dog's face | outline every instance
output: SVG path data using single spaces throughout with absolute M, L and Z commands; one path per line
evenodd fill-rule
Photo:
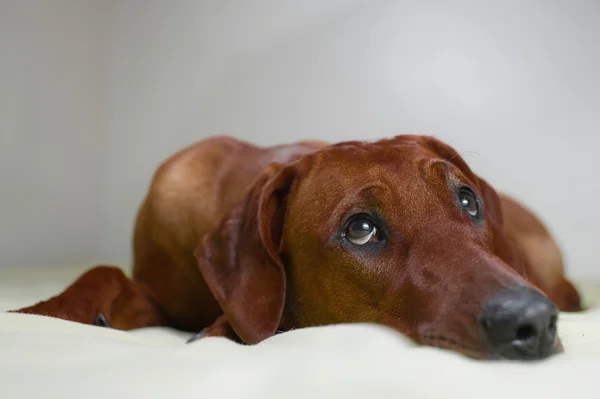
M 414 136 L 400 136 L 394 139 L 371 143 L 352 143 L 330 146 L 291 165 L 271 171 L 238 209 L 215 236 L 207 239 L 197 255 L 205 278 L 237 333 L 247 342 L 258 341 L 278 328 L 283 329 L 338 323 L 373 322 L 394 328 L 419 343 L 452 349 L 474 357 L 541 358 L 558 351 L 559 344 L 556 335 L 556 307 L 522 277 L 519 262 L 502 231 L 502 219 L 496 194 L 488 184 L 477 177 L 455 151 L 433 138 Z M 226 272 L 214 274 L 219 265 L 227 264 Z M 245 226 L 239 227 L 231 222 L 240 219 Z M 243 237 L 253 233 L 255 240 Z

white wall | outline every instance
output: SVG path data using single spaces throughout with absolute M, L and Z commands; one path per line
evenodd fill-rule
M 81 1 L 6 1 L 0 2 L 0 266 L 28 266 L 76 264 L 101 257 L 98 245 L 105 233 L 101 224 L 105 207 L 103 198 L 107 141 L 105 104 L 106 54 L 105 50 L 106 8 L 101 2 Z
M 490 2 L 470 1 L 292 1 L 129 1 L 114 1 L 105 28 L 110 47 L 107 62 L 106 119 L 101 119 L 110 135 L 105 152 L 93 154 L 105 163 L 106 184 L 103 198 L 102 241 L 89 244 L 97 232 L 92 220 L 73 218 L 63 227 L 85 231 L 77 251 L 98 260 L 122 263 L 130 259 L 130 235 L 135 212 L 156 165 L 179 147 L 209 135 L 226 133 L 264 144 L 314 137 L 332 140 L 373 139 L 399 133 L 433 134 L 470 153 L 465 158 L 497 187 L 515 194 L 543 215 L 563 246 L 572 274 L 600 276 L 595 257 L 595 241 L 600 235 L 600 224 L 593 210 L 600 197 L 600 188 L 594 176 L 600 165 L 595 153 L 599 147 L 600 105 L 600 4 L 596 1 L 521 0 Z M 52 250 L 68 262 L 72 245 L 62 244 L 56 233 L 48 245 L 23 253 L 16 250 L 11 262 L 29 262 Z M 45 158 L 61 158 L 72 174 L 85 173 L 78 159 L 65 159 L 60 146 L 46 149 Z M 38 217 L 55 218 L 52 200 L 38 199 Z M 91 139 L 73 143 L 80 148 L 102 147 Z M 38 125 L 24 130 L 33 136 L 44 125 L 38 117 Z M 14 202 L 15 214 L 30 208 Z M 24 145 L 9 151 L 23 157 Z M 44 225 L 38 219 L 28 218 L 38 229 Z M 41 245 L 42 233 L 30 241 Z M 70 207 L 81 206 L 81 201 L 72 201 Z M 68 183 L 86 192 L 79 183 Z M 63 100 L 54 107 L 67 107 Z M 60 191 L 49 188 L 53 196 Z

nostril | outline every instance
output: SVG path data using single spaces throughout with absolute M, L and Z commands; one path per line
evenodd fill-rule
M 517 328 L 516 333 L 516 339 L 521 340 L 528 340 L 534 338 L 537 334 L 536 330 L 534 326 L 530 324 L 525 324 Z
M 557 322 L 557 315 L 552 315 L 554 316 L 551 316 L 548 326 L 548 327 L 551 331 L 555 331 L 556 330 Z
M 492 351 L 502 357 L 525 359 L 543 358 L 555 352 L 557 328 L 559 314 L 555 305 L 539 292 L 523 288 L 521 289 L 508 289 L 500 292 L 486 301 L 479 321 L 484 335 Z

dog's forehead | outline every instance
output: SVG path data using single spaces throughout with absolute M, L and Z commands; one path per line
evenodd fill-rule
M 410 162 L 419 157 L 430 156 L 435 155 L 419 142 L 415 141 L 405 141 L 394 143 L 386 141 L 379 141 L 377 142 L 355 142 L 343 143 L 325 148 L 321 151 L 318 166 L 332 167 L 339 166 L 343 167 L 352 166 L 359 167 L 367 165 L 383 165 L 381 164 L 395 165 Z
M 407 185 L 416 184 L 423 176 L 422 170 L 425 165 L 436 160 L 436 155 L 417 142 L 408 141 L 399 145 L 391 145 L 387 143 L 346 143 L 329 147 L 312 156 L 308 171 L 301 180 L 299 187 L 303 194 L 316 195 L 323 193 L 338 193 L 342 195 L 347 195 L 366 186 L 377 184 L 390 188 L 394 191 L 405 189 Z
M 468 180 L 475 181 L 474 176 L 457 152 L 439 140 L 425 136 L 399 136 L 399 137 L 372 142 L 346 142 L 329 146 L 310 156 L 310 165 L 296 186 L 296 192 L 306 199 L 321 196 L 321 202 L 334 202 L 346 197 L 358 195 L 365 192 L 365 188 L 379 187 L 376 191 L 397 199 L 409 197 L 414 193 L 429 191 L 433 186 L 442 189 L 449 187 L 447 181 L 449 174 L 465 176 Z
M 398 177 L 411 175 L 419 172 L 419 168 L 425 164 L 443 160 L 451 163 L 459 157 L 451 148 L 442 143 L 427 137 L 417 136 L 400 136 L 393 139 L 389 139 L 372 142 L 347 142 L 334 145 L 324 148 L 312 159 L 312 176 L 331 177 L 344 180 L 360 181 L 365 178 L 371 178 L 383 175 Z

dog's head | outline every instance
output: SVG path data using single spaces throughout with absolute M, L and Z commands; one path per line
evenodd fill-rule
M 434 138 L 418 136 L 400 136 L 372 143 L 352 142 L 329 146 L 288 165 L 272 164 L 258 179 L 241 202 L 226 216 L 217 230 L 203 239 L 195 252 L 203 276 L 236 333 L 245 343 L 256 343 L 274 334 L 277 330 L 337 323 L 371 322 L 393 327 L 418 343 L 448 348 L 479 358 L 544 358 L 561 347 L 556 334 L 557 306 L 524 278 L 518 254 L 505 236 L 499 197 L 485 181 L 477 177 L 454 150 Z

